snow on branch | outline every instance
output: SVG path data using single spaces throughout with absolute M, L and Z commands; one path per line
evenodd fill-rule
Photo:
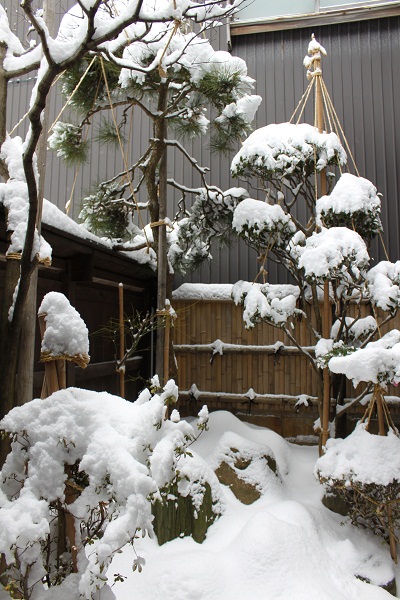
M 359 348 L 354 352 L 346 356 L 331 358 L 328 365 L 330 370 L 335 373 L 343 373 L 349 379 L 353 381 L 355 387 L 360 382 L 380 383 L 384 385 L 391 383 L 397 385 L 400 381 L 400 330 L 394 329 L 386 334 L 378 340 L 373 342 L 369 342 L 364 348 Z
M 349 173 L 344 173 L 337 182 L 330 195 L 324 196 L 318 199 L 316 204 L 317 216 L 317 220 L 321 221 L 326 227 L 337 226 L 343 226 L 353 229 L 365 239 L 369 240 L 376 236 L 382 229 L 380 217 L 381 203 L 376 187 L 368 180 L 364 178 L 355 176 Z
M 298 244 L 293 250 L 299 254 L 299 268 L 304 269 L 305 277 L 309 281 L 321 282 L 325 280 L 337 279 L 345 286 L 356 285 L 361 282 L 363 271 L 368 267 L 369 257 L 365 243 L 359 234 L 345 227 L 333 227 L 329 229 L 324 228 L 318 233 L 314 233 L 306 239 L 305 244 Z
M 369 270 L 367 274 L 367 286 L 372 301 L 378 308 L 393 313 L 397 311 L 400 306 L 400 261 L 393 263 L 386 261 L 382 261 Z
M 232 227 L 240 236 L 257 242 L 257 244 L 262 244 L 266 247 L 286 245 L 289 239 L 292 237 L 296 230 L 289 214 L 284 212 L 280 205 L 276 204 L 272 205 L 265 202 L 248 198 L 238 204 L 234 212 Z
M 272 175 L 287 176 L 296 172 L 302 174 L 308 170 L 310 174 L 315 169 L 319 171 L 332 164 L 346 164 L 346 154 L 335 133 L 319 133 L 317 129 L 311 125 L 305 123 L 301 124 L 281 123 L 283 124 L 272 124 L 254 131 L 244 142 L 242 148 L 233 159 L 231 166 L 231 172 L 234 177 L 240 176 L 250 172 L 255 172 L 265 179 L 269 179 Z
M 299 287 L 292 285 L 277 285 L 267 283 L 263 284 L 254 283 L 243 281 L 239 281 L 233 286 L 232 295 L 235 304 L 243 304 L 244 307 L 243 318 L 246 328 L 253 328 L 258 322 L 265 321 L 279 327 L 285 325 L 289 318 L 295 315 L 298 311 L 296 304 L 300 294 Z

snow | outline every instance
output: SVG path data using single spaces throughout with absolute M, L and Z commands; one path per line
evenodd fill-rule
M 173 291 L 172 296 L 173 300 L 205 300 L 209 301 L 213 300 L 224 301 L 232 301 L 232 292 L 233 284 L 197 284 L 183 283 L 180 287 Z
M 368 316 L 364 318 L 355 319 L 351 317 L 345 317 L 345 325 L 343 329 L 347 335 L 350 342 L 357 342 L 365 340 L 372 333 L 377 331 L 378 326 L 375 318 L 371 316 Z M 331 338 L 336 339 L 339 333 L 342 321 L 341 319 L 337 319 L 334 323 L 331 329 Z
M 55 357 L 87 357 L 89 353 L 89 333 L 85 324 L 79 314 L 70 304 L 68 300 L 62 293 L 54 292 L 49 292 L 44 297 L 38 311 L 38 315 L 45 314 L 46 329 L 43 336 L 41 347 L 42 354 Z
M 386 486 L 395 480 L 399 480 L 400 466 L 400 438 L 390 430 L 386 436 L 373 435 L 367 431 L 364 424 L 359 424 L 351 435 L 344 439 L 328 439 L 326 453 L 317 461 L 315 469 L 321 478 L 354 481 L 364 484 L 374 483 L 378 485 Z
M 353 175 L 349 173 L 343 173 L 337 182 L 330 195 L 321 197 L 317 201 L 317 214 L 321 215 L 330 211 L 337 213 L 345 212 L 351 215 L 357 211 L 365 213 L 369 211 L 380 211 L 381 202 L 375 186 L 367 179 Z
M 151 531 L 149 505 L 140 501 L 157 489 L 155 478 L 162 482 L 169 475 L 174 446 L 193 433 L 192 426 L 181 418 L 163 422 L 164 405 L 159 396 L 146 391 L 133 404 L 111 395 L 72 388 L 58 392 L 45 400 L 35 400 L 10 412 L 1 423 L 8 431 L 20 431 L 22 444 L 16 443 L 2 473 L 5 481 L 0 492 L 0 537 L 5 555 L 14 541 L 41 539 L 47 534 L 49 520 L 46 499 L 63 495 L 65 475 L 62 461 L 72 465 L 80 456 L 84 456 L 80 466 L 89 475 L 90 484 L 74 503 L 73 514 L 82 515 L 87 507 L 106 499 L 106 493 L 126 508 L 114 514 L 102 538 L 93 546 L 89 546 L 87 559 L 80 555 L 80 573 L 70 575 L 61 586 L 38 592 L 34 600 L 74 600 L 81 593 L 85 596 L 91 588 L 90 577 L 98 574 L 99 564 L 107 564 L 111 553 L 112 564 L 109 570 L 109 587 L 105 586 L 92 598 L 98 600 L 131 600 L 133 594 L 143 600 L 235 600 L 245 597 L 257 600 L 381 600 L 391 596 L 377 586 L 393 579 L 393 569 L 388 550 L 378 539 L 345 523 L 321 504 L 322 489 L 312 473 L 318 453 L 317 447 L 299 447 L 287 442 L 273 431 L 241 422 L 231 414 L 221 411 L 209 414 L 204 407 L 199 417 L 208 421 L 208 427 L 190 447 L 192 456 L 181 457 L 178 464 L 182 478 L 179 484 L 179 493 L 192 496 L 196 511 L 200 508 L 205 481 L 210 483 L 218 518 L 211 526 L 203 543 L 198 545 L 191 537 L 173 540 L 160 547 L 153 537 L 135 538 L 134 547 L 125 544 L 138 525 Z M 222 460 L 233 461 L 232 447 L 254 458 L 252 466 L 240 472 L 247 481 L 256 485 L 262 497 L 251 505 L 241 505 L 228 487 L 220 485 L 212 471 Z M 386 457 L 381 480 L 386 480 L 399 469 L 399 439 L 374 437 L 374 447 L 385 447 L 380 460 Z M 4 492 L 15 494 L 18 483 L 8 476 L 17 471 L 26 484 L 18 497 L 8 501 Z M 262 468 L 264 456 L 275 457 L 279 474 Z M 25 468 L 25 441 L 29 441 L 29 472 Z M 33 543 L 25 560 L 33 559 L 38 545 Z M 123 575 L 124 581 L 114 581 L 114 574 Z M 356 577 L 371 580 L 370 585 Z M 376 459 L 376 468 L 384 464 Z
M 245 140 L 241 149 L 234 158 L 231 165 L 232 176 L 240 175 L 247 165 L 263 172 L 277 171 L 287 175 L 291 173 L 297 168 L 301 168 L 305 162 L 314 161 L 314 153 L 317 153 L 316 170 L 321 170 L 336 160 L 341 164 L 346 164 L 346 155 L 335 133 L 319 133 L 317 129 L 311 125 L 305 123 L 296 125 L 289 123 L 282 123 L 269 125 L 256 130 Z
M 240 235 L 247 237 L 251 237 L 252 240 L 257 239 L 266 243 L 271 242 L 280 243 L 293 235 L 296 229 L 289 214 L 285 213 L 279 204 L 269 204 L 266 202 L 248 198 L 241 201 L 234 211 L 232 227 Z
M 324 228 L 318 233 L 313 233 L 306 241 L 305 245 L 299 245 L 294 248 L 300 256 L 299 267 L 304 269 L 306 278 L 319 281 L 326 279 L 340 278 L 342 282 L 357 282 L 360 278 L 362 271 L 368 266 L 369 256 L 365 243 L 359 234 L 345 227 L 333 227 L 329 229 Z
M 7 45 L 7 54 L 15 54 L 19 55 L 25 52 L 25 50 L 19 39 L 10 29 L 6 10 L 0 4 L 0 43 Z
M 382 382 L 383 384 L 392 383 L 396 384 L 400 382 L 400 331 L 395 328 L 376 341 L 368 343 L 364 348 L 360 348 L 351 354 L 345 356 L 332 358 L 329 362 L 329 369 L 334 373 L 344 373 L 348 379 L 352 380 L 355 387 L 362 381 L 366 382 L 377 383 Z
M 292 285 L 268 284 L 270 283 L 260 284 L 243 281 L 239 281 L 233 286 L 232 295 L 236 305 L 243 304 L 244 308 L 243 315 L 243 319 L 247 328 L 253 328 L 258 321 L 264 320 L 269 322 L 274 325 L 279 326 L 286 324 L 287 320 L 297 312 L 296 305 L 299 294 L 299 287 Z
M 400 261 L 393 263 L 386 261 L 382 261 L 368 271 L 367 278 L 368 289 L 372 302 L 378 307 L 386 311 L 395 311 L 400 305 Z
M 155 541 L 147 538 L 137 541 L 137 552 L 147 560 L 141 573 L 131 571 L 135 555 L 129 547 L 114 559 L 112 571 L 127 576 L 125 583 L 117 582 L 113 588 L 117 600 L 131 600 L 133 591 L 142 600 L 236 600 L 244 598 L 258 600 L 389 600 L 390 594 L 377 587 L 394 577 L 388 549 L 380 544 L 378 539 L 352 527 L 349 523 L 341 524 L 343 518 L 333 514 L 320 503 L 322 489 L 312 474 L 317 454 L 317 447 L 297 447 L 286 442 L 272 431 L 242 423 L 231 414 L 222 411 L 210 414 L 209 431 L 203 433 L 192 447 L 205 460 L 212 461 L 217 448 L 225 448 L 234 442 L 242 447 L 274 452 L 280 472 L 281 482 L 274 476 L 274 486 L 264 486 L 261 498 L 252 505 L 242 505 L 228 488 L 223 486 L 222 515 L 210 528 L 205 541 L 200 546 L 190 538 L 178 539 L 159 547 Z M 374 586 L 355 578 L 355 574 L 371 580 Z

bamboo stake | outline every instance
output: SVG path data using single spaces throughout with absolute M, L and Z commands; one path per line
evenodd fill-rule
M 168 299 L 165 300 L 165 325 L 164 348 L 164 386 L 169 379 L 169 357 L 170 335 L 171 318 L 170 309 L 170 303 Z
M 118 289 L 119 299 L 119 331 L 120 343 L 119 345 L 120 361 L 122 361 L 124 357 L 125 351 L 125 343 L 124 320 L 124 306 L 123 287 L 123 283 L 119 283 Z M 119 390 L 121 398 L 125 398 L 125 367 L 121 364 L 118 369 L 119 377 Z
M 382 393 L 379 387 L 380 386 L 375 386 L 376 401 L 378 421 L 379 433 L 380 436 L 384 436 L 386 435 L 384 419 L 384 415 L 382 401 Z
M 321 443 L 322 449 L 326 444 L 329 435 L 329 421 L 330 399 L 330 378 L 328 368 L 325 368 L 323 374 L 323 395 L 322 418 Z M 315 99 L 316 107 L 316 126 L 321 134 L 322 133 L 324 124 L 324 110 L 323 101 L 322 80 L 321 59 L 317 58 L 314 63 L 315 67 L 314 73 L 316 89 Z M 324 286 L 323 330 L 323 337 L 327 339 L 330 337 L 331 320 L 329 292 L 329 281 L 325 281 Z M 326 173 L 324 168 L 320 174 L 320 184 L 321 196 L 326 195 L 327 190 Z
M 390 556 L 396 565 L 398 561 L 397 552 L 396 539 L 393 531 L 392 510 L 392 506 L 388 504 L 387 508 L 388 526 L 389 534 Z
M 53 360 L 45 362 L 45 380 L 43 384 L 42 393 L 42 398 L 44 398 L 60 389 L 56 365 L 56 361 Z M 39 325 L 41 336 L 42 340 L 46 329 L 45 314 L 38 314 Z

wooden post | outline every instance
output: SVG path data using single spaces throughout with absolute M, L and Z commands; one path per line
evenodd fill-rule
M 124 319 L 124 307 L 123 288 L 123 284 L 119 283 L 118 289 L 119 293 L 119 332 L 120 342 L 119 347 L 120 361 L 122 361 L 124 357 L 125 351 L 125 342 Z M 121 398 L 125 398 L 125 367 L 121 365 L 119 369 L 119 376 L 120 388 L 119 390 Z

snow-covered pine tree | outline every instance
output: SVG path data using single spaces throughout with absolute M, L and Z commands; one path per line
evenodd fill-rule
M 225 240 L 231 229 L 232 211 L 244 192 L 236 189 L 225 192 L 207 182 L 206 176 L 208 169 L 200 165 L 186 148 L 181 140 L 205 135 L 210 124 L 212 129 L 211 146 L 216 151 L 230 151 L 236 141 L 248 131 L 262 98 L 251 94 L 254 82 L 247 74 L 247 67 L 243 60 L 224 51 L 215 51 L 205 35 L 215 23 L 213 18 L 204 20 L 200 27 L 189 19 L 163 24 L 148 32 L 144 30 L 140 40 L 127 40 L 97 58 L 89 68 L 90 54 L 64 76 L 64 90 L 67 96 L 73 94 L 71 102 L 81 113 L 79 122 L 72 124 L 58 122 L 48 144 L 67 160 L 84 160 L 86 156 L 84 130 L 100 110 L 104 116 L 98 136 L 100 141 L 117 141 L 123 151 L 124 169 L 107 181 L 102 181 L 90 196 L 84 199 L 81 217 L 87 228 L 95 233 L 114 239 L 116 249 L 145 249 L 154 253 L 158 274 L 157 308 L 161 315 L 170 296 L 173 272 L 185 273 L 198 267 L 202 261 L 211 257 L 210 248 L 213 239 Z M 124 130 L 128 128 L 128 114 L 131 107 L 137 107 L 151 120 L 152 134 L 142 154 L 131 164 L 126 160 L 127 152 L 123 148 Z M 182 154 L 189 168 L 195 171 L 201 182 L 201 187 L 190 188 L 182 182 L 167 178 L 167 150 Z M 159 327 L 156 350 L 156 371 L 164 374 L 163 331 Z M 178 214 L 167 215 L 167 195 L 170 188 L 180 197 Z M 135 213 L 147 209 L 151 227 L 145 227 L 142 212 L 137 219 Z M 119 121 L 115 110 L 117 104 L 121 112 Z M 187 200 L 194 195 L 194 203 Z M 210 109 L 210 120 L 205 116 Z
M 260 263 L 259 283 L 239 282 L 233 287 L 234 302 L 244 305 L 244 321 L 249 329 L 262 320 L 284 330 L 289 339 L 308 359 L 317 376 L 319 384 L 318 399 L 319 411 L 322 418 L 323 371 L 332 356 L 346 354 L 364 346 L 373 339 L 378 329 L 375 307 L 384 310 L 383 323 L 392 319 L 400 306 L 400 261 L 393 264 L 385 260 L 369 270 L 370 258 L 368 252 L 369 243 L 382 229 L 380 218 L 380 198 L 374 185 L 365 178 L 342 172 L 348 158 L 336 133 L 319 132 L 317 127 L 306 124 L 283 123 L 270 125 L 252 132 L 232 162 L 231 171 L 234 178 L 257 178 L 257 187 L 265 192 L 265 200 L 245 199 L 234 209 L 233 230 L 257 251 Z M 294 285 L 274 285 L 267 282 L 267 263 L 270 259 L 285 266 Z M 322 308 L 325 281 L 329 283 L 329 292 L 333 324 L 329 339 L 324 339 Z M 315 355 L 301 345 L 294 326 L 296 320 L 304 320 L 316 346 Z M 330 194 L 319 197 L 316 193 L 316 182 L 318 174 L 329 167 L 337 170 L 339 177 L 334 186 L 335 173 L 327 172 L 328 188 L 333 188 Z M 342 403 L 345 389 L 340 377 L 334 381 L 331 392 L 337 403 Z M 362 307 L 369 300 L 371 307 L 371 316 L 363 316 Z M 299 218 L 299 204 L 307 215 L 303 222 Z M 321 51 L 321 47 L 313 40 L 313 50 Z
M 130 42 L 95 60 L 81 82 L 82 77 L 92 59 L 90 54 L 63 76 L 63 89 L 67 98 L 76 90 L 70 104 L 77 109 L 77 123 L 57 123 L 48 143 L 65 161 L 85 161 L 88 149 L 84 131 L 99 111 L 103 114 L 97 137 L 99 141 L 127 145 L 125 133 L 129 126 L 130 108 L 137 107 L 151 120 L 152 136 L 142 155 L 132 164 L 126 164 L 122 172 L 98 184 L 93 192 L 83 200 L 81 219 L 90 231 L 114 240 L 117 247 L 132 248 L 140 247 L 148 241 L 157 253 L 158 242 L 147 229 L 143 232 L 143 220 L 136 220 L 136 211 L 148 210 L 152 224 L 160 221 L 160 165 L 166 148 L 181 153 L 189 168 L 194 170 L 200 178 L 202 186 L 192 189 L 171 178 L 166 183 L 181 197 L 179 214 L 169 215 L 168 260 L 173 270 L 184 273 L 197 268 L 203 260 L 210 257 L 211 238 L 225 236 L 230 229 L 233 207 L 244 190 L 230 190 L 225 193 L 207 182 L 207 168 L 201 166 L 185 147 L 184 140 L 202 136 L 212 129 L 211 146 L 214 151 L 227 152 L 233 149 L 237 140 L 248 132 L 262 98 L 251 94 L 254 82 L 248 75 L 245 61 L 224 51 L 215 51 L 205 34 L 214 24 L 211 19 L 197 28 L 188 20 L 179 25 L 167 23 L 145 35 L 138 41 Z M 194 202 L 187 202 L 190 195 L 195 197 Z

